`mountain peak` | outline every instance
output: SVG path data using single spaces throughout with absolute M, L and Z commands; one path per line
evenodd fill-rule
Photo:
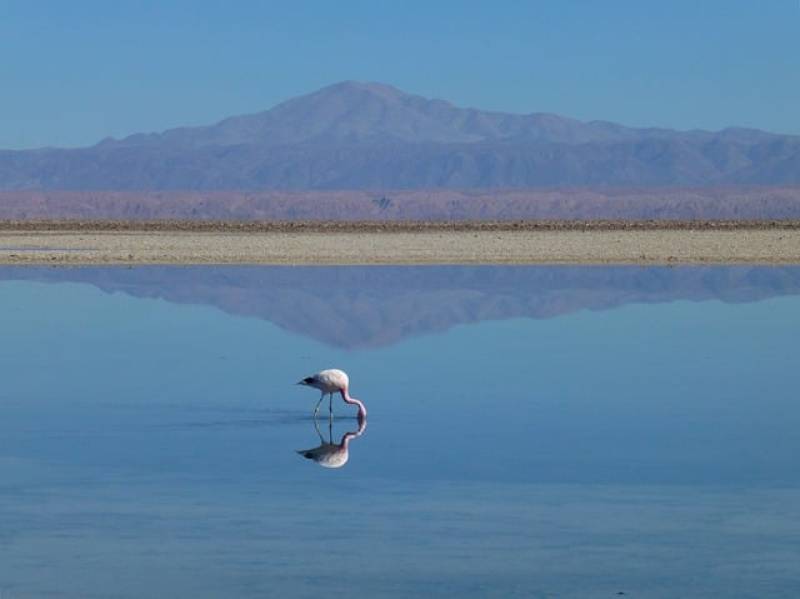
M 388 98 L 395 98 L 410 95 L 395 87 L 388 84 L 377 82 L 366 82 L 351 80 L 347 80 L 329 85 L 319 89 L 312 94 L 364 93 L 367 93 Z
M 618 125 L 581 122 L 550 113 L 511 114 L 458 107 L 442 99 L 432 99 L 406 92 L 385 83 L 347 80 L 326 86 L 308 94 L 287 100 L 268 110 L 259 113 L 229 118 L 209 127 L 178 128 L 159 134 L 138 134 L 121 140 L 103 141 L 103 146 L 150 146 L 166 144 L 174 148 L 187 149 L 210 146 L 254 145 L 268 147 L 302 144 L 340 145 L 447 144 L 465 144 L 491 142 L 560 143 L 572 144 L 630 138 L 634 130 Z

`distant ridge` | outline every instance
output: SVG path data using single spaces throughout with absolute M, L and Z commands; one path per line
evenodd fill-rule
M 295 98 L 260 113 L 229 118 L 211 126 L 175 128 L 161 133 L 137 134 L 118 140 L 109 138 L 89 148 L 0 151 L 0 190 L 297 190 L 533 189 L 572 186 L 615 186 L 619 187 L 753 185 L 788 185 L 800 183 L 800 137 L 739 128 L 710 132 L 628 127 L 604 121 L 583 122 L 543 112 L 521 115 L 457 107 L 446 101 L 408 94 L 386 84 L 347 81 Z
M 596 188 L 545 190 L 535 189 L 509 190 L 401 190 L 249 191 L 0 191 L 0 220 L 38 221 L 59 219 L 141 221 L 173 220 L 260 221 L 409 221 L 608 220 L 759 221 L 800 219 L 800 186 L 738 187 L 719 188 Z

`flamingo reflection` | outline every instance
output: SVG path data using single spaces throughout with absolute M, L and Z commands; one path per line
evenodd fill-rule
M 338 444 L 332 444 L 332 420 L 329 420 L 328 433 L 328 439 L 327 443 L 321 432 L 316 417 L 314 423 L 316 431 L 322 443 L 317 447 L 305 450 L 298 450 L 297 453 L 308 459 L 313 461 L 325 468 L 341 468 L 348 462 L 349 456 L 349 445 L 352 440 L 362 435 L 366 428 L 366 419 L 358 418 L 359 425 L 357 430 L 345 433 Z

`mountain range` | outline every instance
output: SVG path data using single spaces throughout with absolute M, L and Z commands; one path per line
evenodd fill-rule
M 229 118 L 210 126 L 177 128 L 158 133 L 137 134 L 121 139 L 106 139 L 91 147 L 72 149 L 47 148 L 18 151 L 0 151 L 0 190 L 106 190 L 128 191 L 179 190 L 324 190 L 521 189 L 581 186 L 693 186 L 790 185 L 800 183 L 800 137 L 739 128 L 716 131 L 679 131 L 657 128 L 632 128 L 605 121 L 584 122 L 548 113 L 512 114 L 457 107 L 446 101 L 409 94 L 380 83 L 343 82 L 288 101 L 260 113 Z
M 800 267 L 629 267 L 522 266 L 316 267 L 205 266 L 174 268 L 169 266 L 136 268 L 92 267 L 73 269 L 38 267 L 0 267 L 0 282 L 14 280 L 90 284 L 108 293 L 121 293 L 140 298 L 159 298 L 172 303 L 209 305 L 233 315 L 267 320 L 282 328 L 337 348 L 355 349 L 393 345 L 413 336 L 444 331 L 458 325 L 514 318 L 551 318 L 586 310 L 608 310 L 631 304 L 694 301 L 748 302 L 786 295 L 800 295 Z

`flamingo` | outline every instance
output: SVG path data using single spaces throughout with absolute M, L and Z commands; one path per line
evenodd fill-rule
M 362 435 L 366 428 L 366 419 L 359 419 L 359 427 L 357 431 L 348 432 L 343 435 L 338 445 L 332 443 L 332 421 L 329 421 L 329 441 L 326 441 L 319 429 L 316 418 L 314 422 L 317 433 L 320 437 L 321 445 L 312 449 L 302 450 L 297 450 L 297 453 L 308 459 L 313 461 L 325 468 L 339 468 L 345 465 L 349 459 L 349 444 L 351 440 Z
M 329 407 L 330 417 L 333 417 L 332 400 L 333 394 L 337 392 L 341 394 L 342 398 L 346 403 L 358 406 L 358 419 L 360 421 L 366 418 L 367 412 L 364 404 L 359 400 L 354 398 L 349 395 L 349 377 L 344 371 L 337 369 L 326 369 L 301 380 L 297 384 L 311 387 L 321 390 L 321 395 L 314 411 L 314 417 L 316 418 L 321 403 L 326 395 L 330 395 Z

